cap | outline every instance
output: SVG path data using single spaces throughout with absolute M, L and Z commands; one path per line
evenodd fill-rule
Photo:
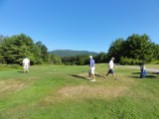
M 92 59 L 93 58 L 90 54 L 89 58 Z

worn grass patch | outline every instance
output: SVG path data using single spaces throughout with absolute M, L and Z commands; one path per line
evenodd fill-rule
M 85 86 L 81 85 L 82 86 L 63 87 L 65 88 L 60 89 L 57 93 L 59 96 L 65 99 L 77 99 L 92 98 L 108 99 L 109 97 L 109 99 L 119 97 L 117 96 L 121 96 L 125 93 L 124 92 L 129 88 L 125 86 L 125 87 L 122 86 L 112 87 L 96 86 L 98 87 Z
M 111 76 L 107 77 L 107 79 L 103 78 L 104 77 L 100 75 L 96 76 L 96 82 L 90 82 L 87 78 L 87 73 L 79 73 L 81 74 L 73 75 L 77 80 L 84 80 L 87 82 L 80 85 L 65 85 L 65 86 L 58 89 L 48 96 L 49 97 L 44 98 L 41 104 L 52 104 L 65 101 L 71 101 L 69 100 L 75 101 L 79 101 L 87 99 L 95 99 L 110 100 L 122 97 L 123 95 L 127 94 L 127 93 L 132 86 L 132 85 L 136 85 L 134 80 L 130 79 L 126 79 L 123 77 L 119 75 L 120 80 L 113 80 L 115 79 Z
M 0 96 L 2 96 L 10 94 L 16 91 L 19 91 L 25 87 L 27 85 L 25 83 L 19 80 L 13 79 L 9 79 L 11 80 L 0 80 Z

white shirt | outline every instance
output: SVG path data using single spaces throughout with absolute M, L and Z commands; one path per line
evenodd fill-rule
M 25 66 L 30 64 L 30 60 L 28 58 L 24 58 L 26 59 L 23 59 L 23 65 Z
M 109 65 L 109 69 L 113 69 L 114 68 L 114 64 L 113 60 L 110 60 Z

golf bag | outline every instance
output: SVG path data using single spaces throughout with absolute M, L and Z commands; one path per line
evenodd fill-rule
M 140 78 L 144 78 L 146 75 L 146 70 L 142 69 L 141 68 L 140 77 Z

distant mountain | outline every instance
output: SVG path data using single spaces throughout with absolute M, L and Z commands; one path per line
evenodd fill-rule
M 73 56 L 86 55 L 96 55 L 99 53 L 88 51 L 83 51 L 69 50 L 55 50 L 48 53 L 50 54 L 54 54 L 61 57 L 69 56 Z

